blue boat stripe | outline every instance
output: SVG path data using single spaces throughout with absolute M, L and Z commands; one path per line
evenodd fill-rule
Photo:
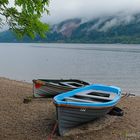
M 121 89 L 119 87 L 111 86 L 107 86 L 98 84 L 95 84 L 91 85 L 77 89 L 75 89 L 75 90 L 60 94 L 54 97 L 54 100 L 55 104 L 59 104 L 58 105 L 62 104 L 76 106 L 81 106 L 96 107 L 108 107 L 113 106 L 117 104 L 121 97 Z M 98 90 L 108 92 L 112 92 L 116 94 L 117 95 L 114 100 L 108 102 L 100 103 L 90 103 L 82 102 L 64 101 L 62 100 L 66 97 L 69 97 L 75 95 L 76 93 L 88 90 L 90 90 L 90 89 L 94 90 Z

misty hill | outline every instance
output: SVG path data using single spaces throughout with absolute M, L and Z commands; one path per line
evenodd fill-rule
M 0 33 L 0 42 L 57 42 L 76 43 L 140 43 L 140 14 L 136 14 L 138 15 L 120 16 L 104 17 L 91 20 L 85 21 L 81 19 L 70 19 L 62 22 L 58 24 L 52 26 L 50 31 L 47 35 L 47 39 L 42 39 L 38 37 L 35 38 L 35 40 L 32 40 L 27 37 L 20 41 L 16 39 L 16 37 L 9 31 L 7 31 Z

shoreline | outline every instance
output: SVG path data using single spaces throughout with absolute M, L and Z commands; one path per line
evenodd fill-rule
M 55 108 L 52 99 L 48 99 L 44 98 L 40 99 L 33 99 L 33 101 L 27 104 L 23 104 L 23 99 L 28 96 L 33 96 L 32 89 L 32 84 L 27 82 L 14 80 L 11 80 L 7 78 L 0 77 L 0 134 L 0 139 L 3 140 L 26 140 L 24 139 L 33 140 L 31 139 L 38 140 L 43 140 L 47 139 L 51 132 L 53 128 L 56 119 Z M 140 100 L 140 96 L 135 97 L 129 97 L 125 99 L 120 101 L 120 102 L 117 106 L 124 110 L 124 116 L 120 117 L 111 117 L 109 116 L 107 121 L 94 122 L 80 126 L 72 130 L 72 132 L 67 135 L 63 137 L 58 136 L 56 132 L 54 135 L 52 140 L 90 140 L 94 139 L 99 140 L 106 140 L 110 139 L 117 140 L 134 140 L 132 139 L 139 140 L 140 138 Z M 98 124 L 99 129 L 95 129 L 97 125 Z

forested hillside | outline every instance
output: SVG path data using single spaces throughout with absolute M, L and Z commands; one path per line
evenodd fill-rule
M 51 26 L 50 32 L 47 33 L 47 38 L 45 39 L 41 39 L 41 38 L 37 36 L 34 40 L 30 40 L 32 39 L 26 37 L 25 36 L 23 40 L 18 40 L 14 34 L 13 34 L 9 31 L 1 32 L 0 35 L 0 42 L 53 42 L 78 43 L 140 43 L 140 16 L 138 13 L 137 15 L 129 16 L 121 16 L 103 17 L 85 21 L 82 19 L 76 18 L 78 19 L 70 19 L 62 22 L 58 24 L 52 25 Z

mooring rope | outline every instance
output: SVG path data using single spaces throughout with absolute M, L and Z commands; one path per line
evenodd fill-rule
M 122 93 L 121 99 L 126 99 L 126 98 L 131 96 L 135 96 L 135 94 L 129 93 Z
M 55 132 L 58 125 L 57 120 L 56 123 L 55 123 L 53 128 L 48 138 L 48 140 L 52 140 L 52 138 Z

